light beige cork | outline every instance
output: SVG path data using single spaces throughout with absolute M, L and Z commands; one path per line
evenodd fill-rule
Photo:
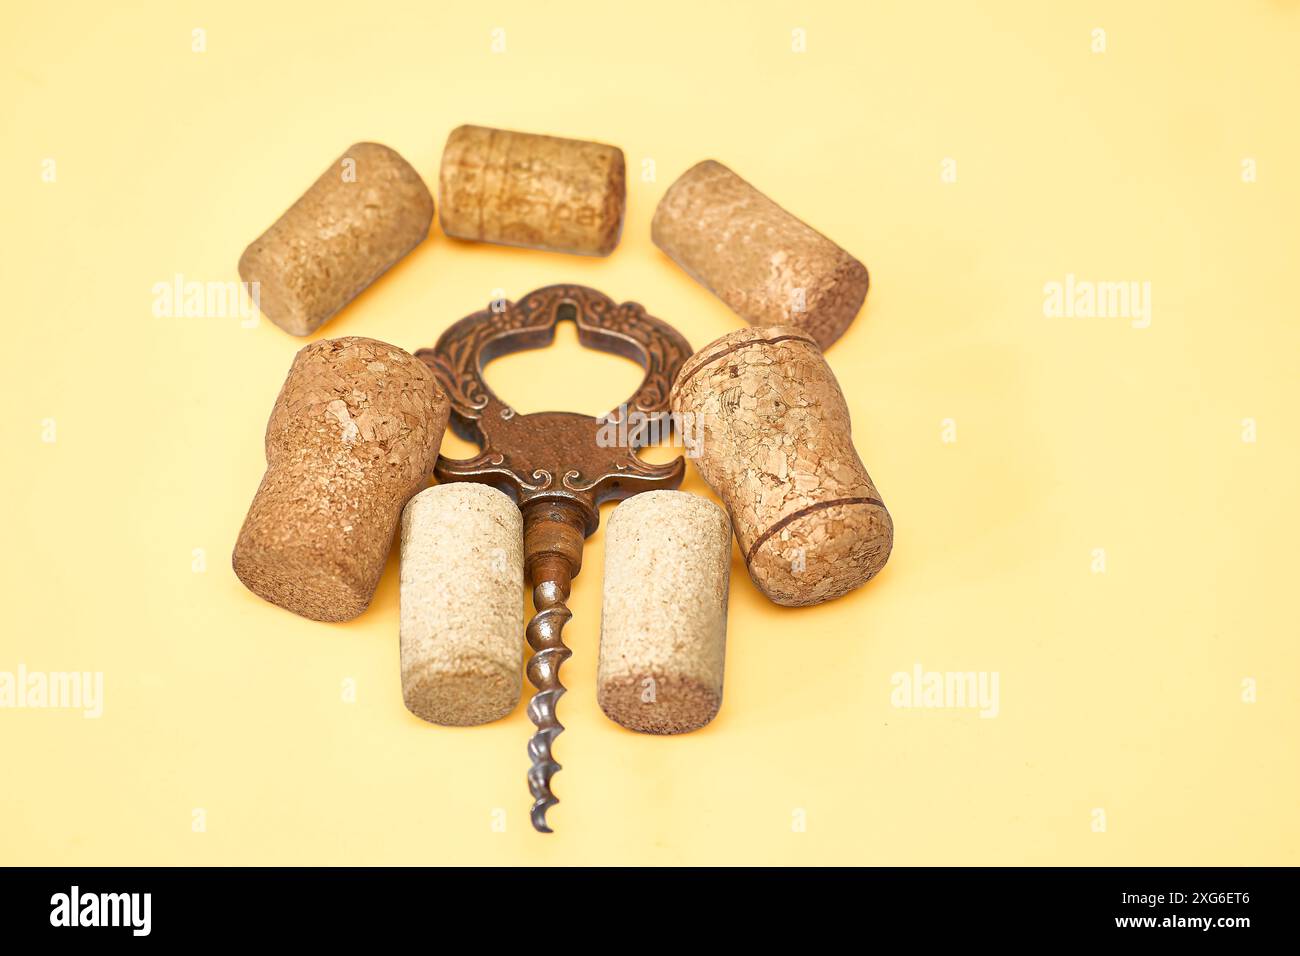
M 626 202 L 625 161 L 621 149 L 599 143 L 466 125 L 453 130 L 446 143 L 441 164 L 439 189 L 440 221 L 444 232 L 455 238 L 602 257 L 613 251 L 620 238 Z
M 365 611 L 379 582 L 403 506 L 431 475 L 449 413 L 449 402 L 426 365 L 400 348 L 368 338 L 346 337 L 313 342 L 298 352 L 270 416 L 265 437 L 267 468 L 240 532 L 233 554 L 234 571 L 250 590 L 269 601 L 305 617 L 323 621 L 346 621 Z
M 721 508 L 705 498 L 683 492 L 659 490 L 635 495 L 616 507 L 606 529 L 602 619 L 598 671 L 598 702 L 608 718 L 631 730 L 654 734 L 680 734 L 700 728 L 715 718 L 722 701 L 731 541 L 730 522 Z
M 697 468 L 727 507 L 752 579 L 764 594 L 778 604 L 794 606 L 815 604 L 834 599 L 865 583 L 885 565 L 892 547 L 893 523 L 852 442 L 849 412 L 838 383 L 815 342 L 806 331 L 790 326 L 736 330 L 702 348 L 683 365 L 671 392 L 672 410 L 688 423 L 686 430 L 699 436 Z
M 442 725 L 469 726 L 496 720 L 512 712 L 521 695 L 524 646 L 523 593 L 524 584 L 523 525 L 520 509 L 507 495 L 486 485 L 468 482 L 441 484 L 418 493 L 404 508 L 401 525 L 400 614 L 401 679 L 405 704 L 417 717 Z
M 248 284 L 257 283 L 257 294 L 262 313 L 291 335 L 310 335 L 427 237 L 434 211 L 434 200 L 419 175 L 396 151 L 376 143 L 357 143 L 340 156 L 282 216 L 244 251 L 239 263 L 239 275 Z
M 809 332 L 823 350 L 839 338 L 858 314 L 868 290 L 869 276 L 865 266 L 842 248 L 788 212 L 722 164 L 708 160 L 694 166 L 673 183 L 656 208 L 652 222 L 652 240 L 686 272 L 720 298 L 741 317 L 754 326 L 795 325 Z

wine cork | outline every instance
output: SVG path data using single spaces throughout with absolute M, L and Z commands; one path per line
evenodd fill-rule
M 255 283 L 262 313 L 290 334 L 304 336 L 312 333 L 427 237 L 434 210 L 433 198 L 417 172 L 391 148 L 373 143 L 357 143 L 340 156 L 282 216 L 244 251 L 239 263 L 239 276 L 249 284 Z
M 751 578 L 764 594 L 778 604 L 794 606 L 815 604 L 836 598 L 870 580 L 884 565 L 892 548 L 893 522 L 852 443 L 849 411 L 834 375 L 808 332 L 789 326 L 737 330 L 707 345 L 685 362 L 671 390 L 672 409 L 697 437 L 695 465 L 728 509 Z
M 345 337 L 314 342 L 298 352 L 270 416 L 265 437 L 267 468 L 240 532 L 233 554 L 234 571 L 250 591 L 301 616 L 323 621 L 346 621 L 365 611 L 378 584 L 403 505 L 423 486 L 432 471 L 449 413 L 449 403 L 426 365 L 399 348 L 369 338 Z
M 739 316 L 754 326 L 795 325 L 808 332 L 823 350 L 839 338 L 859 312 L 869 287 L 869 276 L 863 264 L 829 239 L 789 213 L 722 164 L 708 160 L 694 166 L 673 183 L 656 208 L 652 222 L 652 240 L 686 272 L 724 301 Z
M 594 256 L 607 256 L 618 244 L 622 227 L 626 196 L 624 155 L 620 149 L 599 143 L 466 125 L 452 131 L 443 151 L 439 183 L 440 221 L 444 232 L 456 238 Z
M 462 482 L 439 485 L 420 492 L 405 506 L 401 524 L 400 619 L 401 678 L 405 705 L 417 717 L 442 725 L 469 726 L 496 720 L 511 713 L 521 697 L 524 644 L 523 593 L 524 583 L 523 526 L 520 508 L 505 494 L 484 484 Z
M 606 529 L 603 598 L 598 674 L 598 702 L 608 718 L 631 730 L 654 734 L 680 734 L 708 724 L 718 712 L 722 699 L 731 539 L 730 522 L 721 508 L 704 498 L 682 492 L 658 490 L 639 494 L 616 506 Z

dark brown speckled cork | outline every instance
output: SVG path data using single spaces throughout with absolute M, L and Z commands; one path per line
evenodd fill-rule
M 365 611 L 378 584 L 404 504 L 424 486 L 432 471 L 449 413 L 449 402 L 426 365 L 396 346 L 368 338 L 346 337 L 318 341 L 298 351 L 268 422 L 265 439 L 267 468 L 240 532 L 233 554 L 233 568 L 242 582 L 257 595 L 299 615 L 321 621 L 346 621 Z
M 456 128 L 448 137 L 442 157 L 439 188 L 440 220 L 444 232 L 455 238 L 603 257 L 613 251 L 620 239 L 626 202 L 625 161 L 621 149 L 600 143 L 467 125 Z
M 427 237 L 434 213 L 434 200 L 418 173 L 393 149 L 374 143 L 357 143 L 330 165 L 300 199 L 243 252 L 239 264 L 240 277 L 249 284 L 256 282 L 262 312 L 285 331 L 301 337 L 312 333 Z
M 747 322 L 754 326 L 795 325 L 810 333 L 823 350 L 839 338 L 860 311 L 868 289 L 869 275 L 862 263 L 826 237 L 798 219 L 722 164 L 709 160 L 692 167 L 673 184 L 657 206 L 652 222 L 652 241 L 690 275 L 714 293 Z
M 702 348 L 684 363 L 671 391 L 672 412 L 690 416 L 685 429 L 700 435 L 696 467 L 727 508 L 752 580 L 767 597 L 779 604 L 793 606 L 817 604 L 840 596 L 870 580 L 887 562 L 893 543 L 893 521 L 853 445 L 848 407 L 832 371 L 808 332 L 792 326 L 738 329 Z

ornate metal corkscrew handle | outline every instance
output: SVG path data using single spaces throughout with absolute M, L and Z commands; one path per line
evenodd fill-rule
M 599 526 L 599 504 L 647 490 L 678 487 L 685 471 L 682 457 L 663 465 L 646 464 L 637 456 L 667 412 L 671 384 L 691 351 L 685 339 L 669 325 L 649 315 L 636 303 L 617 304 L 592 288 L 560 284 L 536 290 L 517 303 L 501 302 L 458 321 L 443 333 L 434 347 L 416 353 L 433 371 L 451 400 L 453 431 L 480 446 L 479 455 L 463 461 L 440 457 L 435 470 L 438 480 L 485 482 L 512 496 L 523 511 L 525 534 L 525 569 L 533 589 L 534 614 L 525 631 L 533 653 L 526 672 L 536 691 L 527 710 L 537 729 L 529 743 L 533 826 L 549 833 L 546 811 L 557 802 L 549 782 L 560 767 L 552 755 L 552 742 L 564 730 L 556 715 L 556 704 L 565 691 L 558 671 L 571 652 L 562 639 L 562 629 L 571 616 L 567 604 L 571 583 L 580 571 L 583 540 Z M 552 342 L 558 321 L 574 320 L 581 344 L 637 360 L 647 372 L 633 397 L 600 419 L 565 411 L 520 415 L 496 397 L 483 378 L 483 366 L 492 359 L 511 352 L 544 346 Z M 555 379 L 572 374 L 568 369 L 556 369 Z

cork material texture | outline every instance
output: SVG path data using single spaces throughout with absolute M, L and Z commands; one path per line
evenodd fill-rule
M 811 605 L 837 598 L 868 581 L 885 565 L 893 544 L 893 522 L 852 443 L 849 413 L 837 380 L 808 332 L 792 326 L 737 330 L 709 344 L 688 359 L 675 381 L 671 398 L 674 413 L 691 415 L 700 440 L 696 467 L 727 507 L 752 580 L 775 603 L 791 606 Z
M 300 336 L 310 335 L 427 237 L 434 213 L 434 200 L 419 174 L 395 151 L 378 143 L 357 143 L 344 152 L 282 216 L 244 251 L 239 263 L 239 274 L 246 283 L 256 283 L 262 313 L 285 331 Z
M 452 131 L 444 148 L 439 181 L 440 221 L 444 232 L 455 238 L 594 256 L 607 256 L 619 244 L 626 203 L 625 157 L 620 149 L 599 143 L 465 125 Z
M 652 221 L 652 241 L 691 276 L 715 294 L 743 319 L 755 326 L 796 325 L 807 332 L 825 350 L 842 335 L 861 309 L 870 282 L 866 267 L 839 246 L 791 214 L 722 164 L 710 160 L 698 163 L 673 183 L 657 206 Z
M 425 483 L 433 468 L 449 414 L 449 402 L 426 365 L 398 347 L 368 338 L 346 337 L 318 341 L 298 351 L 269 419 L 265 437 L 267 468 L 239 534 L 233 555 L 234 572 L 253 593 L 292 612 L 319 621 L 345 621 L 365 611 L 379 582 L 403 506 Z
M 509 496 L 484 484 L 451 482 L 426 489 L 412 498 L 403 511 L 401 526 L 400 615 L 401 681 L 405 705 L 417 717 L 442 725 L 465 726 L 486 723 L 508 715 L 518 703 L 521 694 L 524 647 L 524 581 L 523 524 L 520 509 Z
M 722 702 L 731 543 L 731 523 L 723 510 L 707 499 L 683 492 L 660 490 L 637 495 L 616 506 L 605 533 L 605 557 L 597 701 L 608 718 L 629 729 L 650 734 L 681 734 L 700 728 L 714 719 Z

